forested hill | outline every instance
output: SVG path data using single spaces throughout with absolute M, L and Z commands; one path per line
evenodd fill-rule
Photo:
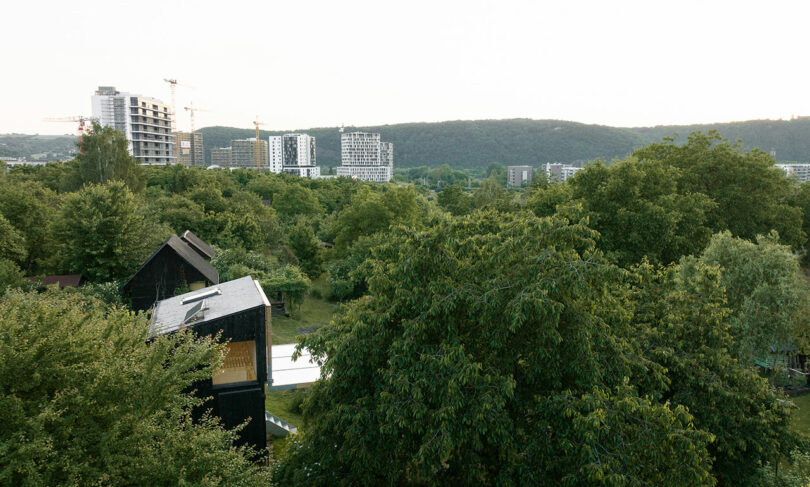
M 508 164 L 539 164 L 545 162 L 586 160 L 600 157 L 609 159 L 626 155 L 634 148 L 644 144 L 645 139 L 629 130 L 561 121 L 517 119 L 507 120 L 455 121 L 435 123 L 416 123 L 363 127 L 345 127 L 346 131 L 367 131 L 380 133 L 382 140 L 394 143 L 395 166 L 410 167 L 424 165 L 437 166 L 446 163 L 454 167 L 483 168 L 493 161 Z M 317 138 L 318 164 L 332 166 L 340 163 L 340 133 L 336 127 L 299 130 Z M 255 136 L 252 130 L 221 127 L 210 127 L 199 130 L 203 133 L 207 161 L 212 147 L 227 147 L 232 139 Z M 265 136 L 282 132 L 261 132 Z
M 357 130 L 379 132 L 383 140 L 394 142 L 395 167 L 438 166 L 445 163 L 458 168 L 484 168 L 490 163 L 538 165 L 545 162 L 572 162 L 601 158 L 607 160 L 626 156 L 634 149 L 678 133 L 680 140 L 693 131 L 717 130 L 726 138 L 732 140 L 741 139 L 747 149 L 758 147 L 765 151 L 776 150 L 776 159 L 782 161 L 810 161 L 810 117 L 794 120 L 760 120 L 717 124 L 620 128 L 563 121 L 518 119 L 507 120 L 454 121 L 434 123 L 415 123 L 362 127 L 346 127 L 347 131 Z M 57 154 L 62 159 L 69 157 L 67 153 L 74 148 L 75 138 L 70 136 L 0 135 L 0 157 L 30 157 L 34 154 Z M 293 130 L 317 137 L 318 161 L 320 165 L 334 166 L 340 163 L 340 134 L 336 127 Z M 203 128 L 206 161 L 210 162 L 210 148 L 230 146 L 230 140 L 255 136 L 255 130 L 216 126 Z M 262 132 L 262 136 L 291 132 Z
M 626 156 L 634 149 L 677 133 L 682 138 L 696 130 L 706 131 L 714 129 L 730 140 L 742 139 L 746 148 L 758 147 L 766 151 L 775 149 L 778 161 L 810 161 L 810 118 L 787 121 L 762 120 L 719 124 L 633 128 L 619 128 L 553 120 L 512 119 L 506 120 L 454 121 L 434 123 L 416 123 L 363 127 L 346 127 L 347 131 L 361 130 L 381 133 L 382 140 L 394 143 L 395 163 L 397 167 L 436 166 L 446 163 L 457 168 L 484 168 L 491 162 L 538 165 L 545 162 L 570 162 L 600 158 L 608 160 Z M 319 165 L 339 165 L 340 141 L 338 128 L 296 129 L 316 137 Z M 208 127 L 200 130 L 204 135 L 206 159 L 210 161 L 210 147 L 227 147 L 232 139 L 251 137 L 255 135 L 254 130 L 223 127 Z M 261 132 L 262 137 L 283 132 Z

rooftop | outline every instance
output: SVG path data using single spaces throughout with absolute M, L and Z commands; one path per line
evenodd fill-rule
M 249 276 L 208 287 L 160 301 L 156 304 L 152 314 L 152 319 L 149 329 L 148 337 L 167 334 L 189 326 L 193 326 L 260 306 L 271 306 L 268 301 L 259 283 Z

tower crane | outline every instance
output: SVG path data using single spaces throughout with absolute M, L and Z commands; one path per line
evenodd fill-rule
M 195 113 L 199 111 L 207 112 L 211 111 L 193 106 L 193 102 L 189 102 L 189 106 L 184 107 L 185 111 L 189 112 L 190 118 L 190 145 L 196 145 L 195 134 Z M 194 149 L 192 146 L 192 160 L 194 164 L 197 164 L 198 162 L 194 160 Z M 180 143 L 179 139 L 178 137 L 177 144 L 175 144 L 176 150 Z
M 78 140 L 79 144 L 80 144 L 85 131 L 85 124 L 92 121 L 97 120 L 97 118 L 80 115 L 79 116 L 63 117 L 54 117 L 44 118 L 43 121 L 52 122 L 78 122 Z
M 163 81 L 169 84 L 171 99 L 171 130 L 174 136 L 177 137 L 177 124 L 176 117 L 177 119 L 176 104 L 176 88 L 178 85 L 190 88 L 194 87 L 181 83 L 176 79 L 172 79 L 164 78 Z M 176 161 L 178 157 L 178 145 L 176 142 L 174 156 Z
M 255 144 L 255 157 L 257 170 L 261 170 L 261 148 L 259 130 L 259 125 L 265 125 L 265 123 L 259 121 L 258 114 L 253 122 L 256 131 Z

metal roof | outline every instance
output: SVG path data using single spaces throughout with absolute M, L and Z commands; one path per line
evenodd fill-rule
M 148 337 L 152 337 L 173 332 L 179 329 L 199 324 L 260 306 L 266 306 L 270 305 L 259 283 L 249 276 L 219 284 L 157 302 L 153 311 Z M 189 317 L 189 311 L 196 307 L 201 308 Z
M 173 235 L 158 248 L 130 278 L 127 282 L 123 284 L 122 288 L 126 289 L 129 285 L 144 268 L 167 246 L 168 246 L 182 259 L 197 270 L 208 280 L 215 283 L 219 281 L 218 271 L 208 262 L 203 258 L 185 242 L 175 235 Z
M 215 255 L 215 249 L 213 248 L 194 234 L 189 230 L 186 230 L 181 236 L 180 238 L 185 242 L 203 254 L 208 259 L 212 259 Z
M 312 361 L 311 353 L 308 349 L 304 348 L 299 358 L 295 362 L 291 359 L 297 345 L 294 344 L 271 346 L 271 369 L 272 381 L 269 385 L 271 390 L 287 388 L 290 386 L 308 384 L 315 382 L 320 378 L 321 367 L 316 363 Z

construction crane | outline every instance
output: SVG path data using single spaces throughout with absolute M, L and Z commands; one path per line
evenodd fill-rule
M 78 141 L 80 145 L 85 131 L 85 126 L 87 122 L 91 122 L 98 119 L 81 115 L 80 116 L 64 117 L 54 117 L 44 118 L 43 121 L 52 122 L 78 122 Z
M 176 111 L 176 86 L 179 82 L 175 79 L 168 79 L 164 78 L 164 82 L 168 83 L 170 87 L 171 101 L 171 131 L 173 136 L 177 138 Z M 176 138 L 174 148 L 174 157 L 176 163 L 179 155 L 179 144 Z
M 261 149 L 259 129 L 259 125 L 264 125 L 266 123 L 260 122 L 257 115 L 255 120 L 253 122 L 256 131 L 255 144 L 255 155 L 257 171 L 261 169 Z
M 189 138 L 191 153 L 192 164 L 202 164 L 202 161 L 196 161 L 194 153 L 195 153 L 196 149 L 194 146 L 196 145 L 195 134 L 195 112 L 199 111 L 208 112 L 211 110 L 202 109 L 194 106 L 192 101 L 188 106 L 183 109 L 190 113 L 190 128 L 191 130 Z M 175 146 L 178 154 L 180 153 L 178 147 L 181 143 L 178 136 Z M 179 161 L 179 158 L 174 161 Z
M 190 126 L 192 137 L 195 132 L 195 125 L 194 118 L 196 112 L 210 112 L 210 110 L 200 108 L 193 105 L 193 102 L 189 102 L 189 106 L 184 107 L 184 110 L 188 111 L 190 115 Z
M 192 86 L 181 83 L 177 80 L 164 78 L 163 81 L 169 84 L 171 99 L 171 130 L 174 136 L 177 136 L 177 124 L 176 117 L 177 119 L 176 104 L 176 88 L 178 85 L 190 88 L 194 88 Z M 178 152 L 179 150 L 178 145 L 176 142 L 174 156 L 176 161 L 178 157 Z

